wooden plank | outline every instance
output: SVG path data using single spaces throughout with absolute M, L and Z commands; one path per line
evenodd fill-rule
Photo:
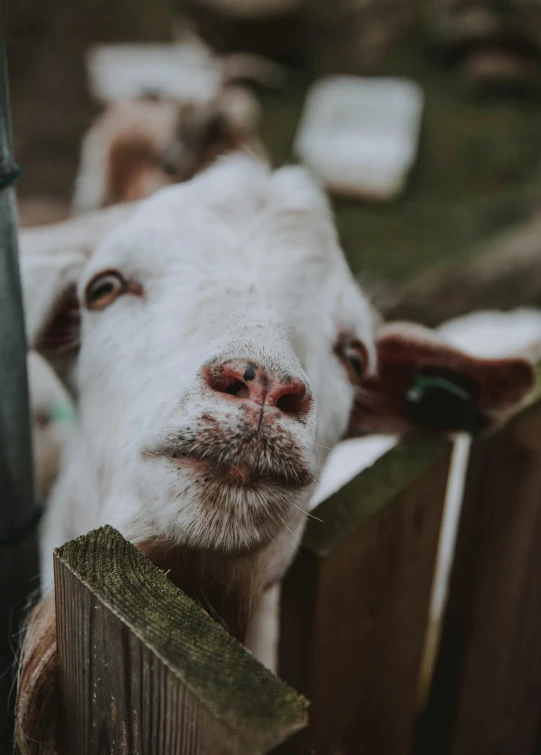
M 533 755 L 541 718 L 541 408 L 540 402 L 521 413 L 495 435 L 473 444 L 441 647 L 431 698 L 421 724 L 417 752 L 444 755 Z
M 307 701 L 267 671 L 217 623 L 171 583 L 166 576 L 111 527 L 104 527 L 59 548 L 55 555 L 55 576 L 59 672 L 65 753 L 83 755 L 256 755 L 269 751 L 306 725 Z
M 311 698 L 310 727 L 305 746 L 322 755 L 405 755 L 409 752 L 416 716 L 417 693 L 451 447 L 445 439 L 418 439 L 402 442 L 314 511 L 323 523 L 311 520 L 299 555 L 284 581 L 280 649 L 280 676 Z

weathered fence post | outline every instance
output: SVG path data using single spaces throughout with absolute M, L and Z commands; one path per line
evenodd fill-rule
M 473 443 L 441 646 L 431 696 L 421 724 L 417 752 L 424 755 L 492 755 L 496 753 L 531 755 L 540 752 L 541 690 L 541 401 L 524 410 L 495 435 Z
M 307 724 L 307 701 L 261 666 L 240 644 L 176 587 L 134 547 L 108 526 L 62 546 L 55 554 L 55 571 L 58 654 L 64 753 L 71 755 L 258 755 L 269 752 Z
M 301 550 L 284 581 L 280 646 L 280 676 L 311 699 L 310 724 L 307 745 L 320 755 L 407 755 L 410 751 L 417 713 L 418 685 L 429 610 L 434 569 L 450 459 L 451 444 L 438 438 L 404 440 L 313 512 L 324 522 L 310 520 Z
M 18 628 L 16 617 L 31 589 L 38 586 L 32 580 L 38 575 L 37 550 L 33 527 L 36 517 L 32 468 L 31 436 L 28 406 L 28 392 L 26 370 L 26 343 L 18 264 L 16 212 L 12 185 L 18 174 L 12 155 L 6 64 L 1 13 L 0 7 L 0 576 L 0 753 L 9 752 L 12 736 L 13 674 L 15 663 L 14 647 Z

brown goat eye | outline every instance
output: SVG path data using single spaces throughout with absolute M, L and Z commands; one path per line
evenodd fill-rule
M 127 291 L 127 283 L 121 274 L 115 271 L 111 271 L 97 275 L 93 278 L 88 285 L 85 292 L 85 298 L 86 306 L 91 310 L 102 310 L 114 302 L 119 296 Z
M 352 341 L 341 344 L 341 355 L 349 375 L 352 382 L 359 382 L 364 375 L 367 364 L 367 354 L 366 349 L 362 343 L 358 341 Z

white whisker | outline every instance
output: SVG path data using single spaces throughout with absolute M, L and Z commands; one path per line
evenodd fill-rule
M 324 524 L 323 520 L 310 513 L 310 512 L 306 510 L 306 511 L 292 501 L 291 500 L 292 505 L 308 517 L 316 520 Z

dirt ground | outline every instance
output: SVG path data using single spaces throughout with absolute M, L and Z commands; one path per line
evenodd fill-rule
M 541 201 L 541 103 L 538 98 L 503 95 L 483 99 L 468 89 L 455 71 L 443 68 L 432 58 L 421 29 L 415 29 L 393 48 L 376 73 L 412 76 L 424 86 L 426 105 L 419 159 L 404 195 L 391 204 L 370 206 L 352 202 L 336 202 L 337 220 L 345 250 L 355 271 L 377 281 L 399 284 L 441 260 L 465 260 L 476 254 L 478 248 L 528 217 Z M 12 101 L 15 154 L 24 171 L 18 190 L 27 220 L 62 217 L 70 200 L 81 137 L 97 110 L 87 91 L 84 64 L 84 51 L 95 42 L 168 39 L 175 14 L 172 0 L 158 0 L 151 5 L 144 0 L 55 0 L 42 4 L 28 0 L 13 0 L 4 11 Z M 285 92 L 260 92 L 265 112 L 263 135 L 277 163 L 292 159 L 291 146 L 310 75 L 291 52 L 302 33 L 291 23 L 284 41 L 285 58 L 294 63 Z M 243 46 L 233 34 L 228 37 L 229 48 Z

